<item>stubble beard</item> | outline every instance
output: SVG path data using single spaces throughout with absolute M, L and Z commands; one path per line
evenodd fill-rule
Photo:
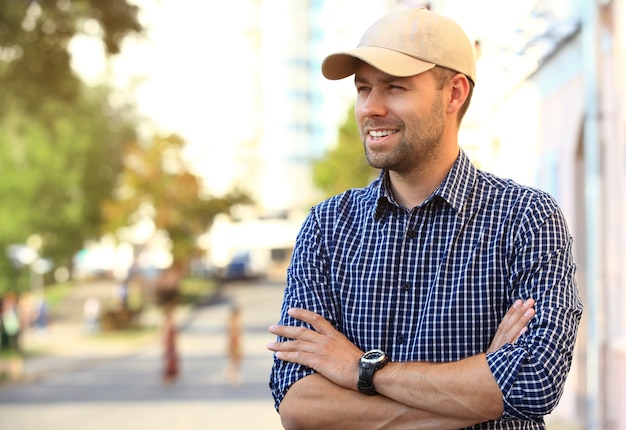
M 443 101 L 440 92 L 428 116 L 421 118 L 416 118 L 409 123 L 400 121 L 392 127 L 398 129 L 398 133 L 402 135 L 397 145 L 390 152 L 378 153 L 368 151 L 366 143 L 367 135 L 362 136 L 366 159 L 372 167 L 402 173 L 417 169 L 435 160 L 438 154 L 442 139 L 444 128 L 444 120 Z

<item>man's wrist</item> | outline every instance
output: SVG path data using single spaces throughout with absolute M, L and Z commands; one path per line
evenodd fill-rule
M 359 375 L 357 384 L 357 388 L 359 392 L 370 395 L 374 395 L 377 394 L 373 382 L 373 378 L 376 371 L 384 367 L 390 360 L 382 350 L 376 349 L 366 352 L 361 358 L 359 364 Z

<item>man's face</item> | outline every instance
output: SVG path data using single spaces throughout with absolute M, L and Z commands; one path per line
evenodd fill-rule
M 433 74 L 428 72 L 405 78 L 394 77 L 363 63 L 355 72 L 355 84 L 357 91 L 355 114 L 368 161 L 372 167 L 404 173 L 417 169 L 434 158 L 442 140 L 446 118 L 442 92 L 438 90 Z

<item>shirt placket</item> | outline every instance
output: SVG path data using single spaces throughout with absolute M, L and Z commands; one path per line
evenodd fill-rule
M 407 216 L 403 226 L 399 231 L 398 241 L 400 245 L 396 263 L 398 270 L 398 275 L 395 289 L 396 305 L 392 339 L 394 350 L 404 359 L 411 354 L 415 342 L 418 314 L 420 306 L 420 290 L 422 290 L 424 281 L 423 277 L 426 276 L 427 268 L 417 262 L 423 263 L 419 257 L 419 251 L 423 246 L 424 235 L 422 231 L 424 222 L 424 210 L 420 208 L 414 208 Z

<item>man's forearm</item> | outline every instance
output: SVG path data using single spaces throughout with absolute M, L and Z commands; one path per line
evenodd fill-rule
M 376 373 L 374 379 L 376 390 L 383 395 L 413 408 L 417 408 L 437 414 L 480 422 L 499 418 L 503 412 L 503 403 L 502 394 L 489 368 L 484 353 L 457 362 L 447 363 L 391 363 Z
M 478 421 L 454 417 L 448 417 L 412 408 L 381 395 L 370 396 L 340 387 L 319 374 L 313 374 L 298 381 L 289 389 L 279 408 L 283 426 L 288 430 L 319 429 L 339 429 L 344 430 L 359 429 L 425 429 L 457 429 L 478 423 Z
M 347 425 L 340 428 L 409 428 L 460 428 L 497 418 L 503 413 L 503 396 L 487 363 L 485 353 L 453 363 L 391 363 L 374 374 L 374 385 L 381 396 L 368 396 L 355 391 L 358 374 L 358 359 L 363 353 L 327 321 L 319 315 L 304 309 L 289 308 L 289 315 L 312 325 L 315 330 L 294 326 L 270 326 L 270 332 L 289 340 L 269 343 L 267 348 L 275 352 L 277 359 L 300 364 L 319 372 L 301 379 L 289 389 L 280 406 L 281 417 L 287 429 L 311 428 L 337 428 L 337 422 Z M 516 301 L 501 322 L 488 350 L 493 352 L 506 344 L 514 343 L 526 329 L 526 325 L 534 315 L 534 300 Z

